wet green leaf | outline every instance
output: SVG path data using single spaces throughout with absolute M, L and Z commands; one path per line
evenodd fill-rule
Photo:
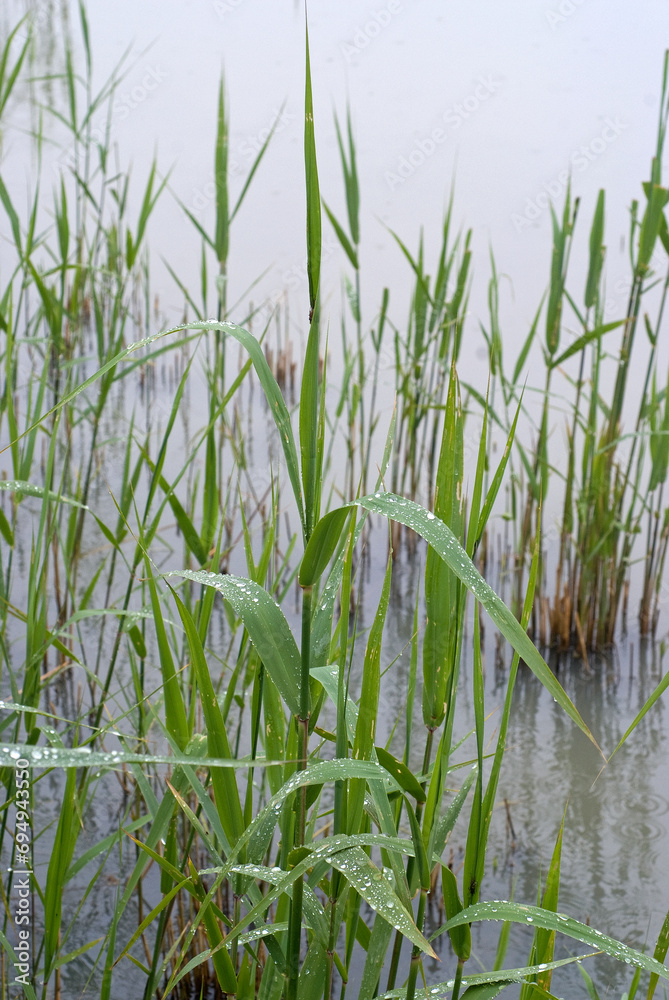
M 474 923 L 480 920 L 504 920 L 558 932 L 605 953 L 626 964 L 637 966 L 664 979 L 669 980 L 669 968 L 651 957 L 618 941 L 591 927 L 561 913 L 557 913 L 533 906 L 505 901 L 491 901 L 473 905 L 454 917 L 445 926 L 449 928 L 465 923 Z M 544 968 L 537 968 L 540 973 Z
M 377 493 L 353 502 L 368 510 L 383 514 L 412 528 L 429 543 L 483 606 L 495 624 L 563 709 L 595 746 L 599 748 L 591 732 L 528 636 L 512 613 L 481 576 L 450 529 L 433 514 L 414 502 L 390 493 Z
M 376 746 L 375 750 L 378 761 L 395 779 L 400 786 L 418 802 L 424 802 L 426 798 L 425 791 L 412 772 L 404 763 L 400 761 L 382 747 Z
M 300 664 L 300 653 L 285 616 L 269 593 L 253 581 L 227 574 L 216 574 L 203 571 L 185 571 L 170 572 L 169 577 L 181 577 L 218 590 L 242 620 L 248 632 L 250 639 L 292 714 L 297 715 L 300 709 L 299 692 Z

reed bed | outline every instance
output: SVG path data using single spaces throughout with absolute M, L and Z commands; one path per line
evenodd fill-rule
M 18 984 L 28 998 L 66 997 L 76 974 L 79 993 L 108 999 L 127 994 L 128 967 L 136 996 L 301 998 L 493 997 L 519 984 L 521 998 L 551 997 L 564 967 L 603 951 L 629 967 L 629 997 L 667 980 L 668 916 L 651 956 L 558 911 L 562 830 L 536 901 L 486 900 L 486 852 L 518 670 L 530 670 L 598 751 L 594 736 L 527 634 L 548 615 L 550 638 L 586 649 L 613 641 L 635 538 L 646 531 L 641 629 L 653 631 L 668 533 L 663 497 L 669 455 L 667 390 L 655 360 L 668 277 L 655 321 L 642 320 L 652 350 L 632 446 L 621 460 L 623 401 L 644 298 L 656 281 L 652 255 L 667 240 L 660 166 L 669 105 L 665 64 L 658 144 L 644 205 L 632 208 L 633 283 L 627 315 L 614 324 L 602 323 L 604 194 L 597 204 L 583 308 L 566 289 L 576 209 L 570 193 L 554 227 L 550 287 L 510 377 L 504 375 L 494 259 L 490 286 L 489 391 L 461 385 L 457 371 L 472 268 L 472 238 L 453 235 L 451 198 L 436 268 L 395 237 L 416 279 L 407 324 L 394 324 L 387 290 L 369 330 L 361 314 L 359 191 L 352 114 L 337 126 L 345 192 L 346 223 L 320 198 L 308 39 L 306 43 L 304 167 L 307 220 L 306 351 L 299 364 L 287 339 L 270 355 L 274 315 L 258 330 L 259 312 L 229 306 L 227 277 L 232 223 L 261 166 L 268 137 L 233 203 L 228 184 L 228 107 L 221 83 L 215 132 L 216 224 L 210 233 L 191 215 L 202 241 L 201 290 L 195 295 L 178 279 L 188 314 L 178 328 L 157 329 L 150 289 L 148 235 L 153 209 L 168 192 L 155 162 L 146 171 L 139 215 L 129 216 L 129 177 L 111 167 L 110 136 L 93 148 L 91 114 L 111 102 L 119 74 L 94 93 L 87 13 L 78 5 L 86 65 L 65 56 L 66 112 L 57 114 L 75 149 L 76 170 L 62 178 L 49 207 L 53 222 L 43 230 L 44 194 L 40 186 L 25 218 L 0 174 L 0 199 L 16 256 L 0 287 L 3 381 L 0 416 L 3 446 L 0 682 L 4 804 L 0 812 L 0 849 L 6 867 L 0 935 L 3 998 Z M 421 595 L 416 594 L 402 736 L 381 740 L 380 700 L 394 655 L 383 645 L 395 555 L 407 539 L 426 554 Z M 548 589 L 541 510 L 554 472 L 547 445 L 553 384 L 570 358 L 577 358 L 556 590 Z M 319 296 L 324 215 L 347 255 L 343 378 L 329 370 Z M 481 630 L 484 613 L 513 649 L 497 732 L 488 745 Z M 514 542 L 507 555 L 516 573 L 509 608 L 480 574 L 507 483 Z M 523 443 L 520 374 L 543 320 L 546 377 L 535 447 Z M 359 620 L 364 543 L 371 517 L 388 527 L 382 576 L 369 623 Z M 31 39 L 16 28 L 0 58 L 0 116 L 28 70 Z M 455 735 L 468 623 L 473 627 L 471 681 L 476 722 L 463 755 Z M 380 351 L 393 341 L 398 408 L 385 425 L 376 394 Z M 482 920 L 498 923 L 498 946 L 483 972 L 472 962 L 472 927 Z M 605 338 L 622 330 L 613 398 L 600 396 Z M 504 968 L 512 925 L 534 928 L 526 966 Z M 14 878 L 32 857 L 27 922 L 14 919 Z M 113 896 L 106 927 L 87 932 L 88 900 L 105 890 Z M 480 420 L 479 451 L 465 464 L 465 424 Z M 448 843 L 457 821 L 464 830 L 464 863 L 454 866 Z M 583 331 L 566 349 L 560 339 L 568 309 Z M 613 751 L 620 747 L 667 687 L 665 677 Z M 269 451 L 258 473 L 250 412 Z M 337 439 L 345 441 L 345 476 L 332 481 Z M 491 449 L 491 425 L 502 428 L 507 445 L 496 462 Z M 447 941 L 438 979 L 426 962 Z M 442 919 L 429 926 L 425 914 L 434 901 Z M 338 406 L 327 405 L 331 382 L 338 383 Z M 560 957 L 562 935 L 579 953 Z

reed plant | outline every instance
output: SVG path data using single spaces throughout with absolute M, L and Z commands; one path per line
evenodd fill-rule
M 561 835 L 537 904 L 485 900 L 486 853 L 520 662 L 534 673 L 569 719 L 598 748 L 594 736 L 527 634 L 542 573 L 542 527 L 536 497 L 521 536 L 521 559 L 529 558 L 517 618 L 474 565 L 516 453 L 524 457 L 528 479 L 547 483 L 547 406 L 534 459 L 517 440 L 522 403 L 502 375 L 498 323 L 491 327 L 491 366 L 502 385 L 508 421 L 482 396 L 480 445 L 468 468 L 458 362 L 469 284 L 472 238 L 452 239 L 450 201 L 434 283 L 426 273 L 422 241 L 415 259 L 398 238 L 416 279 L 406 334 L 394 329 L 399 407 L 381 436 L 373 391 L 367 406 L 368 364 L 360 305 L 358 184 L 352 120 L 337 132 L 345 181 L 348 232 L 326 208 L 355 275 L 348 296 L 357 333 L 348 357 L 349 482 L 338 506 L 330 499 L 327 351 L 323 351 L 320 308 L 322 216 L 308 41 L 306 37 L 304 159 L 307 230 L 306 347 L 297 409 L 293 414 L 257 337 L 229 318 L 227 270 L 231 223 L 261 162 L 264 146 L 230 211 L 225 92 L 219 89 L 215 154 L 217 201 L 214 235 L 191 216 L 202 240 L 202 306 L 176 277 L 195 319 L 162 331 L 151 320 L 146 241 L 151 214 L 167 183 L 151 165 L 136 221 L 129 220 L 127 175 L 109 172 L 108 144 L 93 161 L 89 128 L 92 110 L 112 98 L 117 74 L 94 96 L 86 9 L 79 5 L 87 72 L 80 79 L 68 49 L 64 75 L 77 168 L 56 189 L 53 228 L 42 233 L 39 190 L 25 224 L 0 177 L 0 199 L 12 231 L 16 260 L 0 296 L 4 380 L 0 419 L 11 476 L 3 480 L 0 677 L 2 709 L 0 848 L 10 870 L 2 885 L 7 904 L 24 837 L 16 837 L 17 766 L 29 772 L 26 814 L 32 820 L 31 957 L 22 987 L 27 998 L 67 996 L 69 975 L 85 966 L 87 981 L 77 991 L 107 999 L 127 994 L 128 968 L 137 996 L 235 996 L 268 1000 L 437 996 L 481 1000 L 521 983 L 521 996 L 549 996 L 562 968 L 601 951 L 634 968 L 628 997 L 668 979 L 669 917 L 650 956 L 558 911 Z M 425 542 L 424 603 L 416 596 L 403 733 L 382 734 L 382 692 L 398 676 L 384 641 L 397 537 L 397 524 Z M 251 380 L 261 389 L 280 455 L 263 495 L 245 489 L 250 473 L 235 413 L 248 404 Z M 481 630 L 483 612 L 514 650 L 496 738 L 489 750 Z M 370 513 L 389 528 L 372 622 L 362 623 L 356 609 L 358 552 Z M 569 198 L 556 241 L 547 338 L 548 375 L 567 359 L 557 344 L 573 215 Z M 667 405 L 650 372 L 648 420 L 655 489 L 665 480 Z M 138 385 L 159 420 L 143 428 L 133 414 L 122 433 L 109 431 L 109 410 Z M 481 921 L 499 922 L 499 943 L 489 971 L 472 971 L 472 929 Z M 0 110 L 7 103 L 28 56 L 12 34 L 0 62 Z M 88 932 L 85 904 L 112 874 L 118 881 L 108 927 Z M 206 389 L 205 426 L 186 438 L 185 455 L 174 461 L 191 387 Z M 524 967 L 504 969 L 506 943 L 513 923 L 535 927 L 531 953 Z M 0 928 L 2 984 L 13 978 L 18 949 L 8 904 Z M 465 678 L 471 682 L 475 725 L 463 748 L 456 726 Z M 371 335 L 374 381 L 390 303 L 386 292 Z M 168 362 L 174 379 L 170 403 L 160 408 L 152 370 Z M 95 477 L 108 449 L 119 471 L 106 500 Z M 457 822 L 465 829 L 463 867 L 452 868 L 446 851 Z M 118 813 L 103 832 L 92 819 L 119 787 Z M 656 207 L 641 223 L 645 285 Z M 506 443 L 496 467 L 491 460 L 491 422 L 505 426 Z M 208 267 L 216 267 L 217 320 L 207 320 Z M 599 349 L 604 331 L 595 318 L 577 350 Z M 557 933 L 579 943 L 584 954 L 556 957 Z M 667 687 L 661 683 L 621 739 L 622 744 Z M 446 918 L 436 927 L 427 920 L 428 903 L 437 898 Z M 594 228 L 595 261 L 600 259 L 603 201 Z M 244 353 L 239 372 L 225 362 L 232 344 Z M 443 973 L 427 963 L 448 939 Z M 371 493 L 367 483 L 378 438 L 378 475 Z M 666 544 L 658 527 L 652 557 L 663 561 Z M 297 530 L 283 531 L 281 512 L 291 508 Z M 585 298 L 596 316 L 598 277 Z M 472 620 L 471 671 L 463 670 Z M 77 441 L 89 448 L 87 461 L 77 462 Z M 46 787 L 57 808 L 45 812 Z M 573 426 L 582 432 L 577 402 Z
M 542 510 L 558 465 L 549 451 L 555 377 L 566 380 L 574 399 L 566 426 L 566 465 L 560 480 L 562 512 L 558 529 L 559 547 L 553 587 L 546 578 L 548 567 L 541 572 L 533 625 L 535 636 L 564 650 L 575 647 L 585 659 L 589 650 L 612 645 L 621 622 L 625 625 L 634 548 L 638 536 L 645 532 L 644 574 L 638 618 L 642 635 L 656 631 L 667 539 L 667 513 L 661 500 L 666 473 L 666 382 L 658 366 L 657 348 L 665 305 L 669 273 L 664 255 L 669 248 L 664 210 L 669 195 L 662 185 L 661 166 L 669 108 L 665 57 L 656 148 L 649 181 L 643 185 L 646 202 L 643 211 L 636 200 L 632 203 L 629 239 L 631 278 L 626 314 L 610 322 L 605 322 L 605 191 L 599 193 L 590 232 L 589 262 L 582 307 L 569 291 L 568 265 L 579 206 L 568 188 L 560 219 L 552 207 L 553 247 L 545 314 L 545 383 L 540 421 L 533 451 L 518 449 L 527 484 L 525 503 L 517 508 L 519 521 L 515 558 L 518 568 L 518 604 Z M 516 382 L 541 318 L 541 304 L 511 379 L 499 371 L 505 402 L 520 398 Z M 637 409 L 633 430 L 624 427 L 625 400 L 631 396 L 629 373 L 634 363 L 646 367 L 642 387 L 629 402 Z M 495 346 L 501 338 L 488 334 L 491 368 L 495 371 Z M 647 344 L 645 359 L 637 341 L 638 327 L 645 329 Z M 578 374 L 574 379 L 565 368 L 572 359 L 578 359 Z M 611 347 L 613 332 L 623 330 L 618 350 Z M 490 331 L 496 330 L 499 321 L 491 304 Z M 564 333 L 575 328 L 570 345 L 564 347 Z M 496 296 L 497 279 L 494 269 L 491 284 Z

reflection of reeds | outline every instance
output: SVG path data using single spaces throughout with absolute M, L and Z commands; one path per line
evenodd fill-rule
M 0 492 L 0 678 L 8 759 L 28 759 L 34 768 L 1 769 L 8 800 L 18 809 L 0 815 L 0 847 L 13 868 L 31 820 L 36 853 L 50 837 L 49 861 L 34 868 L 35 903 L 44 915 L 31 973 L 47 995 L 64 995 L 63 969 L 93 954 L 96 996 L 112 997 L 120 968 L 129 966 L 144 995 L 233 994 L 267 1000 L 345 997 L 353 970 L 361 972 L 360 1000 L 402 984 L 402 996 L 412 1000 L 434 948 L 424 935 L 425 914 L 434 894 L 453 953 L 451 996 L 457 998 L 471 954 L 471 923 L 500 919 L 496 989 L 507 981 L 502 969 L 511 922 L 528 922 L 527 906 L 481 902 L 486 851 L 521 658 L 587 738 L 593 735 L 526 634 L 534 613 L 536 635 L 586 650 L 612 636 L 635 536 L 646 523 L 642 631 L 655 628 L 669 531 L 662 493 L 669 462 L 669 391 L 659 388 L 655 354 L 667 283 L 655 325 L 645 322 L 652 352 L 631 450 L 620 460 L 622 406 L 634 335 L 656 240 L 666 241 L 657 153 L 646 213 L 632 228 L 639 247 L 612 403 L 601 400 L 604 323 L 601 304 L 605 197 L 597 201 L 583 316 L 567 291 L 567 266 L 576 212 L 569 193 L 561 221 L 553 214 L 554 248 L 546 315 L 546 376 L 536 448 L 531 453 L 521 436 L 527 402 L 517 385 L 542 316 L 540 307 L 510 379 L 504 376 L 496 267 L 491 254 L 488 392 L 467 385 L 464 406 L 457 370 L 470 285 L 471 236 L 452 238 L 450 200 L 434 280 L 427 272 L 422 237 L 416 257 L 395 237 L 416 279 L 406 330 L 391 323 L 387 289 L 371 331 L 371 362 L 360 304 L 359 191 L 351 115 L 336 129 L 345 185 L 347 229 L 325 208 L 354 273 L 345 285 L 355 338 L 342 322 L 345 372 L 334 417 L 329 411 L 327 363 L 320 334 L 321 212 L 308 49 L 305 94 L 308 334 L 299 387 L 288 325 L 272 347 L 270 309 L 258 337 L 227 319 L 230 227 L 270 142 L 264 143 L 231 209 L 225 91 L 219 86 L 215 149 L 216 223 L 213 235 L 188 213 L 202 240 L 201 303 L 172 272 L 193 322 L 154 333 L 146 242 L 152 212 L 167 183 L 150 166 L 137 219 L 128 217 L 129 176 L 110 169 L 110 140 L 92 142 L 90 114 L 112 102 L 118 72 L 95 95 L 85 9 L 79 6 L 87 71 L 80 78 L 69 47 L 65 62 L 66 116 L 77 169 L 62 179 L 54 197 L 52 230 L 37 236 L 40 190 L 23 222 L 1 177 L 0 196 L 16 249 L 15 269 L 0 297 L 5 382 L 0 411 L 8 474 Z M 579 352 L 555 595 L 547 588 L 541 510 L 553 473 L 549 426 L 557 376 Z M 402 674 L 383 644 L 401 528 L 416 553 L 427 539 L 423 598 L 414 598 L 409 670 Z M 537 910 L 523 996 L 551 989 L 561 850 L 561 830 Z M 484 610 L 514 652 L 508 676 L 496 663 L 504 703 L 491 749 L 487 730 L 482 645 Z M 505 484 L 519 621 L 480 576 L 503 550 L 490 522 Z M 358 599 L 372 555 L 358 556 L 370 514 L 388 520 L 390 545 L 371 623 Z M 475 597 L 471 676 L 475 720 L 465 777 L 455 736 L 469 594 Z M 84 928 L 82 911 L 65 906 L 85 870 L 85 897 L 101 889 L 110 863 L 122 877 L 102 941 Z M 566 934 L 665 978 L 666 931 L 652 959 L 561 916 Z M 397 405 L 381 449 L 376 391 L 383 351 L 392 332 Z M 26 52 L 13 33 L 0 60 L 0 116 L 23 69 Z M 382 714 L 384 684 L 402 684 L 403 718 L 387 726 Z M 465 830 L 463 869 L 453 872 L 449 839 L 459 818 Z M 465 424 L 478 409 L 481 425 L 475 461 L 465 451 Z M 580 337 L 559 352 L 566 306 L 579 320 Z M 3 970 L 13 966 L 11 912 L 2 917 Z M 88 822 L 116 793 L 120 796 L 109 830 Z M 337 484 L 335 444 L 342 425 L 347 471 Z M 218 321 L 206 321 L 212 260 Z M 46 813 L 40 792 L 49 773 L 56 810 Z M 504 431 L 505 448 L 493 463 L 492 426 Z M 234 341 L 242 359 L 235 371 L 227 361 Z M 263 406 L 255 413 L 251 386 L 260 384 Z M 636 724 L 660 696 L 663 684 L 649 696 Z M 288 622 L 294 595 L 299 640 Z M 665 80 L 660 140 L 668 110 Z M 420 692 L 422 727 L 413 716 Z M 16 790 L 30 789 L 29 809 Z M 83 848 L 81 830 L 96 830 Z

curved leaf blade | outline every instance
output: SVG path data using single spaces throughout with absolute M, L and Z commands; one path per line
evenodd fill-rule
M 523 983 L 528 975 L 534 975 L 543 970 L 544 966 L 535 965 L 505 970 L 478 973 L 465 976 L 461 981 L 461 987 L 477 988 L 486 984 L 499 985 L 500 990 L 511 983 Z M 448 1000 L 456 981 L 452 979 L 445 982 L 430 985 L 427 994 L 425 990 L 416 991 L 415 996 L 421 1000 Z M 575 963 L 579 963 L 587 958 L 594 957 L 593 952 L 566 958 L 549 963 L 547 968 L 556 969 Z M 404 988 L 389 991 L 378 996 L 377 1000 L 405 1000 L 408 991 Z M 468 989 L 462 996 L 479 997 L 473 990 Z
M 181 329 L 218 330 L 231 336 L 243 346 L 249 355 L 260 381 L 277 429 L 286 461 L 287 469 L 303 528 L 305 524 L 305 518 L 296 445 L 289 413 L 281 391 L 270 369 L 258 340 L 244 328 L 232 323 L 207 320 L 184 325 Z
M 619 961 L 637 966 L 664 979 L 669 981 L 669 968 L 655 959 L 604 934 L 600 931 L 563 914 L 528 905 L 506 901 L 491 901 L 473 905 L 462 911 L 446 923 L 446 930 L 461 924 L 475 922 L 481 920 L 499 920 L 519 923 L 561 933 L 609 955 Z
M 413 773 L 404 762 L 400 761 L 390 753 L 382 747 L 376 745 L 375 750 L 378 761 L 395 779 L 403 790 L 415 798 L 417 802 L 422 803 L 426 801 L 426 795 L 422 786 Z
M 298 577 L 300 586 L 305 587 L 312 586 L 319 579 L 333 555 L 350 514 L 350 510 L 345 507 L 341 507 L 329 512 L 322 517 L 315 526 L 305 550 L 301 563 Z
M 373 863 L 361 847 L 352 847 L 338 852 L 327 858 L 332 865 L 344 874 L 347 880 L 370 906 L 405 937 L 431 957 L 436 957 L 432 947 L 417 928 L 413 919 L 401 903 L 395 891 L 379 869 Z
M 379 513 L 410 527 L 424 538 L 449 566 L 455 574 L 483 606 L 497 627 L 535 674 L 560 706 L 601 753 L 599 746 L 580 714 L 559 683 L 525 631 L 509 609 L 480 574 L 450 529 L 435 515 L 413 501 L 388 493 L 376 493 L 353 502 L 367 510 Z
M 184 571 L 173 571 L 167 575 L 181 577 L 218 590 L 241 619 L 258 654 L 292 714 L 297 715 L 300 709 L 299 686 L 301 660 L 298 648 L 285 616 L 269 593 L 253 581 L 231 575 L 216 574 L 204 571 Z

